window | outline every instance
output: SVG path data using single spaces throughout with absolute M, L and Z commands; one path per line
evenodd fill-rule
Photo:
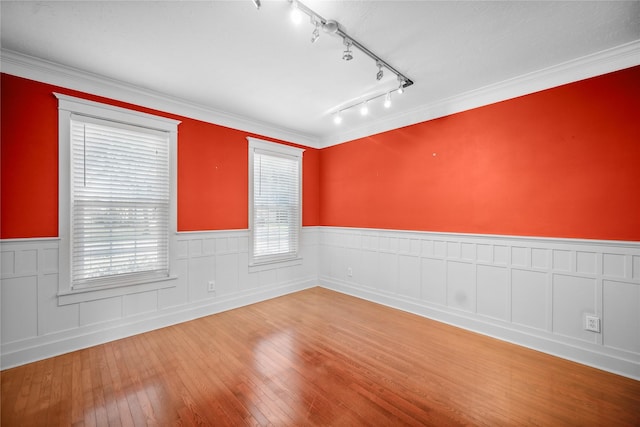
M 251 266 L 287 261 L 294 262 L 299 260 L 299 243 L 301 223 L 301 205 L 302 149 L 259 140 L 249 137 L 249 201 L 250 253 L 249 260 Z
M 88 300 L 114 295 L 114 288 L 130 287 L 115 293 L 121 294 L 141 291 L 171 278 L 171 239 L 176 230 L 175 199 L 175 146 L 178 122 L 168 119 L 56 94 L 59 100 L 60 212 L 60 295 L 73 302 L 79 302 L 77 295 L 83 294 L 80 300 L 87 300 L 87 293 L 92 293 Z

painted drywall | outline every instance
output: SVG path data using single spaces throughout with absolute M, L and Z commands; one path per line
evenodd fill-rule
M 1 238 L 57 237 L 58 233 L 58 158 L 57 101 L 52 93 L 57 92 L 180 120 L 178 131 L 178 231 L 197 231 L 246 229 L 248 225 L 248 171 L 247 136 L 276 141 L 272 139 L 204 122 L 127 104 L 2 73 L 1 114 L 1 179 Z M 306 147 L 303 159 L 303 226 L 319 225 L 319 152 L 315 149 Z
M 640 66 L 627 69 L 338 145 L 321 151 L 320 224 L 330 226 L 508 235 L 640 241 Z

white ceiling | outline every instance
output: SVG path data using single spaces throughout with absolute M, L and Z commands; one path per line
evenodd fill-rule
M 505 1 L 331 1 L 309 0 L 302 2 L 327 19 L 337 19 L 346 32 L 415 82 L 404 94 L 394 96 L 392 109 L 384 110 L 381 100 L 371 106 L 371 115 L 362 118 L 356 109 L 345 112 L 343 124 L 335 126 L 331 114 L 338 109 L 397 87 L 396 79 L 389 71 L 381 81 L 376 81 L 376 63 L 355 49 L 353 61 L 342 61 L 343 43 L 338 36 L 323 33 L 316 43 L 309 42 L 313 27 L 306 19 L 297 27 L 290 21 L 288 0 L 263 1 L 258 11 L 251 0 L 219 1 L 44 1 L 1 1 L 1 41 L 3 50 L 23 54 L 139 87 L 215 111 L 223 112 L 320 141 L 333 141 L 372 128 L 370 124 L 408 115 L 424 107 L 465 93 L 640 40 L 640 1 L 539 1 L 527 2 Z

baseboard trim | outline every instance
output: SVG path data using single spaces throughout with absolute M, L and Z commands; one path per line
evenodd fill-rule
M 426 318 L 474 332 L 524 347 L 612 373 L 631 378 L 635 380 L 640 380 L 640 362 L 626 359 L 603 353 L 594 349 L 581 348 L 549 337 L 531 334 L 483 321 L 476 317 L 452 310 L 445 307 L 439 308 L 433 307 L 421 301 L 401 298 L 396 295 L 387 294 L 371 289 L 366 289 L 320 276 L 319 281 L 321 287 L 421 316 Z
M 318 282 L 314 277 L 303 280 L 226 296 L 221 298 L 198 302 L 184 306 L 169 308 L 158 312 L 154 312 L 147 316 L 143 315 L 86 327 L 81 330 L 75 329 L 36 337 L 3 345 L 0 369 L 5 370 L 13 367 L 120 339 L 222 312 L 282 296 L 295 292 L 317 286 Z

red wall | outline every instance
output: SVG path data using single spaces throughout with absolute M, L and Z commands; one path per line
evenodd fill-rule
M 51 92 L 57 92 L 181 120 L 178 130 L 178 231 L 234 229 L 246 229 L 248 225 L 248 136 L 274 140 L 196 120 L 147 109 L 9 75 L 1 74 L 1 205 L 0 238 L 54 237 L 58 235 L 58 181 L 57 100 Z M 303 159 L 303 226 L 319 225 L 319 150 L 306 148 Z
M 640 240 L 640 66 L 624 70 L 342 144 L 321 151 L 321 170 L 320 221 L 321 225 L 489 234 L 624 240 Z
M 490 234 L 628 240 L 640 241 L 640 66 L 624 70 L 319 150 L 307 148 L 304 154 L 303 224 Z M 1 84 L 1 238 L 57 237 L 57 101 L 51 92 L 60 92 L 181 120 L 178 147 L 178 230 L 183 231 L 247 228 L 247 133 L 183 117 L 171 115 L 3 74 Z

